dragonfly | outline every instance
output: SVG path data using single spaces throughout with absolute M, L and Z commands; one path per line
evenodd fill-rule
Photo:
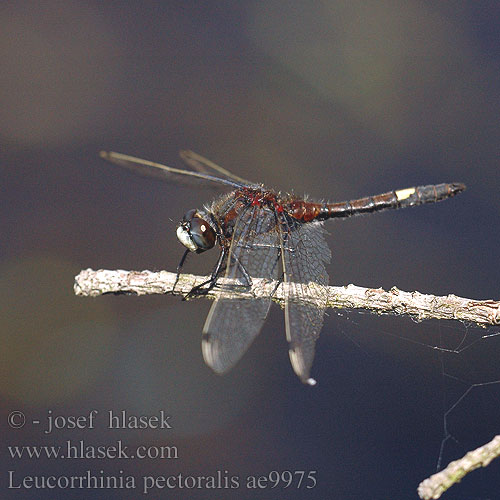
M 211 185 L 228 191 L 201 208 L 188 210 L 177 227 L 177 238 L 186 248 L 178 267 L 178 276 L 187 256 L 192 253 L 199 254 L 215 247 L 219 247 L 219 258 L 208 280 L 192 289 L 188 296 L 204 295 L 216 286 L 219 278 L 226 278 L 240 287 L 251 288 L 253 279 L 260 278 L 283 284 L 285 327 L 290 362 L 295 373 L 302 382 L 311 385 L 316 383 L 310 374 L 327 304 L 329 278 L 326 268 L 332 256 L 325 238 L 324 221 L 436 202 L 455 196 L 466 188 L 463 183 L 447 183 L 414 187 L 337 203 L 314 201 L 291 194 L 283 194 L 239 177 L 202 156 L 190 151 L 181 151 L 180 156 L 190 169 L 180 169 L 119 153 L 101 151 L 100 156 L 109 162 L 144 175 L 157 177 L 175 183 Z M 271 297 L 236 299 L 226 295 L 218 297 L 212 305 L 202 331 L 202 351 L 205 362 L 216 374 L 223 374 L 236 365 L 261 330 L 270 308 Z

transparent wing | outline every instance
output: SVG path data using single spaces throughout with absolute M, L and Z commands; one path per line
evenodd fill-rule
M 241 187 L 243 183 L 202 172 L 197 172 L 170 167 L 154 162 L 115 152 L 100 151 L 100 157 L 118 166 L 126 168 L 142 175 L 158 178 L 179 183 L 187 184 L 205 182 L 231 187 L 232 189 Z
M 270 306 L 270 298 L 258 299 L 235 299 L 219 298 L 213 303 L 203 329 L 202 350 L 205 361 L 216 373 L 224 373 L 235 365 L 261 330 Z M 279 253 L 280 249 L 275 217 L 272 211 L 256 207 L 249 207 L 239 216 L 234 229 L 232 241 L 228 256 L 225 277 L 236 280 L 243 286 L 251 285 L 251 278 L 260 278 L 277 279 L 280 265 Z
M 314 380 L 309 378 L 315 352 L 315 345 L 320 333 L 323 323 L 323 318 L 327 302 L 327 293 L 328 277 L 325 266 L 330 260 L 331 254 L 324 237 L 326 232 L 319 223 L 299 223 L 292 220 L 287 220 L 283 214 L 280 226 L 281 232 L 285 298 L 285 326 L 287 338 L 289 345 L 289 354 L 292 366 L 295 372 L 304 383 L 315 384 Z
M 248 185 L 255 186 L 256 184 L 237 176 L 206 158 L 190 150 L 183 150 L 179 153 L 182 160 L 190 167 L 197 171 L 218 177 L 222 177 L 244 185 Z

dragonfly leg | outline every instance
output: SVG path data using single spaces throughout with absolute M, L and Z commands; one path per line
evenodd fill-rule
M 245 267 L 238 258 L 234 258 L 242 274 L 244 279 L 246 282 L 246 284 L 239 285 L 237 286 L 250 287 L 252 286 L 252 280 Z
M 284 273 L 282 270 L 281 275 L 281 276 L 277 281 L 276 279 L 276 284 L 272 292 L 271 291 L 271 296 L 275 296 L 274 295 L 277 291 L 280 285 L 283 283 L 284 279 Z M 281 248 L 280 248 L 275 262 L 272 269 L 271 274 L 273 276 L 274 276 L 274 272 L 279 262 L 281 262 Z
M 276 281 L 276 284 L 273 290 L 270 295 L 273 296 L 277 291 L 280 285 L 283 283 L 284 279 L 284 274 L 282 271 L 280 279 Z
M 177 267 L 176 272 L 177 270 L 176 278 L 172 290 L 172 294 L 175 295 L 175 288 L 178 282 L 182 268 L 190 251 L 188 250 L 190 249 L 186 249 Z
M 182 299 L 185 300 L 198 296 L 205 295 L 215 286 L 221 270 L 226 253 L 225 247 L 223 247 L 217 262 L 211 275 L 209 279 L 198 285 L 192 288 Z

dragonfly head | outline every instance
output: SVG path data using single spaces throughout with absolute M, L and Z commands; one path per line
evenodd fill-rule
M 205 219 L 206 215 L 194 209 L 192 209 L 186 213 L 177 229 L 177 236 L 180 242 L 192 252 L 200 253 L 214 247 L 216 240 L 216 233 L 209 223 Z

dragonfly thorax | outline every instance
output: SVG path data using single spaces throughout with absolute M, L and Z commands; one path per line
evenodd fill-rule
M 194 209 L 192 209 L 185 214 L 177 230 L 177 237 L 182 244 L 192 252 L 200 253 L 214 247 L 216 240 L 216 233 L 209 223 L 204 219 L 208 218 L 205 214 L 201 213 Z

